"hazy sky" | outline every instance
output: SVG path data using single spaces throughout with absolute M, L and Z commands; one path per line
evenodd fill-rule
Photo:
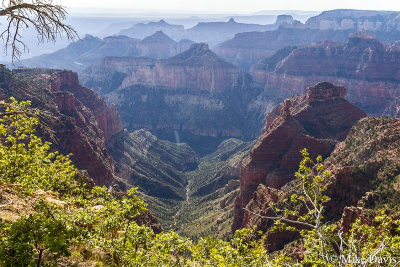
M 129 9 L 140 11 L 145 10 L 155 10 L 159 11 L 163 10 L 172 11 L 192 11 L 218 13 L 239 12 L 252 12 L 260 10 L 316 10 L 316 11 L 342 8 L 361 9 L 392 10 L 400 11 L 400 0 L 195 0 L 197 1 L 189 0 L 54 0 L 55 3 L 70 7 L 89 7 L 104 8 Z

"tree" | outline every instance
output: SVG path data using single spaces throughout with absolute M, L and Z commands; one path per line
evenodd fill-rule
M 282 230 L 300 231 L 304 245 L 304 258 L 301 265 L 291 262 L 290 258 L 284 256 L 273 259 L 271 265 L 276 266 L 378 266 L 396 266 L 400 264 L 398 257 L 400 253 L 400 220 L 396 220 L 387 215 L 384 211 L 379 211 L 379 214 L 375 214 L 370 224 L 362 224 L 359 219 L 353 224 L 348 232 L 338 228 L 338 224 L 324 221 L 325 204 L 331 199 L 325 194 L 331 173 L 324 170 L 321 156 L 317 156 L 316 163 L 311 159 L 307 149 L 302 149 L 303 158 L 295 175 L 299 183 L 298 194 L 292 194 L 285 203 L 290 203 L 291 208 L 279 209 L 272 204 L 276 216 L 258 216 L 275 221 L 275 229 Z
M 69 157 L 60 155 L 56 152 L 50 152 L 50 143 L 47 142 L 43 143 L 41 139 L 35 135 L 35 128 L 39 122 L 38 117 L 28 115 L 36 111 L 28 109 L 30 102 L 26 101 L 18 103 L 14 98 L 11 98 L 12 102 L 8 104 L 0 100 L 0 182 L 7 183 L 16 183 L 22 185 L 26 192 L 33 192 L 39 189 L 56 191 L 62 194 L 70 192 L 74 187 L 76 171 L 71 163 Z
M 66 19 L 67 11 L 63 6 L 52 4 L 52 0 L 2 0 L 0 12 L 0 17 L 4 17 L 6 19 L 5 28 L 0 35 L 4 45 L 4 49 L 6 53 L 11 50 L 12 61 L 20 58 L 22 52 L 27 52 L 29 49 L 22 39 L 21 30 L 29 28 L 31 25 L 36 31 L 39 44 L 46 41 L 56 41 L 57 37 L 62 37 L 64 33 L 69 40 L 73 40 L 78 36 L 76 31 L 70 26 L 62 22 Z

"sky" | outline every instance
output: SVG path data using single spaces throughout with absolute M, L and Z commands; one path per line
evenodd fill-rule
M 76 8 L 116 9 L 138 11 L 172 11 L 200 13 L 206 12 L 211 13 L 228 13 L 232 12 L 239 13 L 249 13 L 264 10 L 301 10 L 318 11 L 344 8 L 355 9 L 378 10 L 393 10 L 400 11 L 400 0 L 308 0 L 218 0 L 126 0 L 54 0 L 54 3 L 63 5 L 67 7 Z M 91 9 L 86 9 L 89 13 Z

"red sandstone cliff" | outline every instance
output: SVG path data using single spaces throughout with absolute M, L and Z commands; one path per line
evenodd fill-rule
M 249 157 L 244 160 L 241 170 L 240 183 L 241 192 L 235 203 L 235 217 L 232 229 L 249 226 L 249 214 L 242 209 L 247 206 L 260 185 L 278 189 L 293 179 L 301 158 L 300 149 L 307 148 L 313 158 L 319 155 L 326 157 L 332 152 L 337 141 L 343 141 L 353 125 L 361 118 L 367 116 L 364 112 L 344 99 L 345 88 L 326 83 L 320 83 L 312 87 L 307 88 L 307 94 L 302 96 L 296 96 L 285 100 L 283 104 L 276 107 L 267 117 L 265 131 L 251 151 Z
M 305 88 L 322 80 L 337 84 L 347 88 L 347 99 L 365 110 L 368 114 L 380 116 L 385 109 L 392 101 L 396 97 L 400 96 L 400 48 L 383 45 L 373 38 L 353 36 L 345 43 L 324 42 L 295 49 L 272 63 L 270 59 L 262 61 L 251 70 L 251 74 L 256 82 L 263 87 L 266 94 L 272 94 L 286 97 L 296 93 L 302 94 Z
M 80 85 L 77 74 L 70 71 L 61 71 L 26 69 L 16 71 L 15 75 L 3 69 L 5 80 L 2 87 L 11 89 L 3 91 L 3 99 L 13 96 L 20 100 L 30 99 L 33 106 L 45 111 L 41 119 L 47 127 L 38 129 L 40 134 L 47 140 L 53 143 L 52 148 L 63 154 L 72 154 L 71 159 L 73 163 L 78 169 L 86 170 L 88 175 L 93 179 L 96 184 L 109 185 L 115 183 L 113 158 L 107 153 L 105 145 L 108 138 L 122 129 L 122 124 L 114 107 L 108 107 L 100 96 L 93 91 Z
M 123 129 L 121 121 L 114 105 L 110 106 L 111 107 L 107 106 L 103 98 L 96 93 L 92 90 L 88 88 L 84 87 L 80 85 L 77 73 L 70 71 L 60 71 L 55 74 L 54 80 L 51 84 L 51 90 L 55 92 L 69 92 L 86 107 L 92 112 L 96 120 L 97 124 L 102 133 L 106 143 L 111 136 L 119 132 Z

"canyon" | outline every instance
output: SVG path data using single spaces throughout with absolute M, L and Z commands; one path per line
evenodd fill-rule
M 183 142 L 187 142 L 193 149 L 197 150 L 201 146 L 204 151 L 199 153 L 212 152 L 224 138 L 233 137 L 255 138 L 262 126 L 262 119 L 257 122 L 258 118 L 263 116 L 265 110 L 275 103 L 273 98 L 263 102 L 253 102 L 261 89 L 252 86 L 251 77 L 235 66 L 221 59 L 210 50 L 206 43 L 194 44 L 186 51 L 168 59 L 158 60 L 147 58 L 115 57 L 107 57 L 93 65 L 80 75 L 82 83 L 103 95 L 108 103 L 115 103 L 126 128 L 130 131 L 145 128 L 163 139 L 174 141 L 178 138 Z M 209 147 L 200 140 L 208 140 Z M 244 110 L 255 111 L 251 114 Z

